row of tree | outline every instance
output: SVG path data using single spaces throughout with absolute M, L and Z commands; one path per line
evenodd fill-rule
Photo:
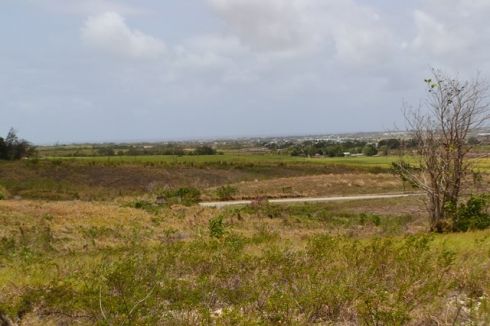
M 353 154 L 363 154 L 367 156 L 372 156 L 378 154 L 378 146 L 362 141 L 355 140 L 353 141 L 348 141 L 340 143 L 329 141 L 306 141 L 299 144 L 290 145 L 287 151 L 293 156 L 316 156 L 318 155 L 330 157 L 342 157 L 346 155 L 346 153 Z M 388 148 L 385 144 L 384 147 L 387 153 Z
M 33 155 L 35 152 L 35 148 L 27 141 L 18 137 L 14 129 L 10 129 L 9 133 L 7 134 L 6 138 L 0 137 L 0 160 L 18 160 Z

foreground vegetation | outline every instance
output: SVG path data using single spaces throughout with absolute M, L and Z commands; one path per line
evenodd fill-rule
M 127 156 L 29 159 L 0 164 L 0 318 L 21 325 L 249 325 L 360 324 L 375 325 L 468 324 L 481 325 L 490 323 L 490 231 L 475 231 L 474 206 L 472 201 L 460 212 L 462 227 L 468 232 L 438 235 L 426 234 L 428 227 L 421 203 L 417 197 L 394 199 L 321 204 L 271 205 L 258 199 L 253 205 L 219 210 L 195 205 L 202 200 L 227 200 L 244 198 L 326 196 L 409 191 L 415 190 L 391 173 L 393 157 L 304 158 L 285 155 L 227 153 L 223 155 L 149 156 Z M 488 191 L 490 159 L 477 161 L 480 174 L 475 174 L 474 193 Z
M 177 206 L 156 209 L 132 208 L 130 202 L 109 203 L 0 201 L 0 218 L 4 227 L 0 231 L 0 310 L 11 319 L 27 325 L 72 324 L 174 325 L 191 324 L 302 324 L 325 323 L 382 324 L 484 324 L 490 322 L 490 248 L 490 232 L 478 232 L 434 236 L 419 234 L 426 226 L 417 212 L 418 203 L 413 199 L 335 204 L 317 204 L 286 206 L 262 205 L 221 210 Z M 409 207 L 411 213 L 392 214 L 394 207 Z

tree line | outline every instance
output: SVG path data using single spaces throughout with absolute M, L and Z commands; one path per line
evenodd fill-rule
M 360 140 L 350 140 L 339 143 L 338 142 L 321 140 L 319 141 L 307 141 L 297 144 L 288 143 L 284 144 L 274 144 L 276 143 L 267 144 L 266 147 L 272 150 L 285 150 L 292 156 L 315 156 L 342 157 L 351 154 L 362 154 L 368 156 L 373 156 L 379 154 L 386 155 L 395 150 L 399 150 L 402 145 L 402 141 L 398 139 L 385 139 L 387 140 L 382 140 L 377 143 L 372 143 Z M 404 146 L 414 146 L 408 140 Z

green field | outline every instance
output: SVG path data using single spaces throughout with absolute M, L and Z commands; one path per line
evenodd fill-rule
M 308 158 L 291 156 L 287 155 L 261 154 L 226 153 L 222 155 L 198 155 L 194 156 L 190 155 L 183 156 L 165 155 L 135 156 L 117 156 L 105 157 L 101 156 L 69 158 L 50 157 L 46 158 L 52 160 L 61 159 L 69 161 L 96 162 L 132 163 L 136 164 L 151 163 L 176 165 L 187 164 L 281 164 L 279 163 L 296 164 L 350 164 L 358 166 L 388 166 L 390 162 L 398 158 L 393 156 L 373 157 L 349 157 L 327 158 Z
M 352 157 L 341 157 L 327 158 L 323 157 L 313 158 L 298 157 L 286 155 L 262 154 L 227 153 L 223 155 L 183 156 L 164 155 L 142 156 L 120 156 L 102 157 L 104 156 L 70 158 L 48 157 L 47 160 L 60 160 L 85 164 L 108 164 L 110 165 L 133 164 L 172 166 L 228 166 L 279 165 L 313 165 L 344 166 L 363 169 L 376 168 L 389 169 L 392 162 L 400 160 L 398 156 Z M 475 159 L 475 167 L 486 172 L 490 171 L 490 158 Z

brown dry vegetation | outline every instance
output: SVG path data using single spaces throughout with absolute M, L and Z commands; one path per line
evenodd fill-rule
M 399 178 L 387 173 L 372 174 L 359 172 L 360 173 L 324 174 L 320 175 L 276 178 L 268 180 L 244 181 L 239 183 L 231 184 L 237 190 L 232 199 L 249 199 L 264 196 L 271 198 L 298 197 L 333 196 L 396 192 L 400 192 L 406 190 L 412 190 L 412 188 L 403 184 Z M 208 196 L 203 199 L 212 199 L 214 188 L 208 190 Z
M 17 195 L 26 198 L 56 200 L 68 200 L 72 199 L 91 200 L 109 200 L 120 196 L 139 195 L 163 188 L 171 188 L 191 186 L 202 189 L 243 181 L 322 174 L 337 172 L 341 173 L 352 171 L 353 168 L 336 166 L 306 165 L 285 166 L 281 165 L 242 165 L 204 166 L 195 167 L 191 166 L 182 166 L 162 165 L 145 162 L 138 164 L 104 162 L 88 163 L 80 161 L 44 160 L 39 161 L 11 162 L 0 162 L 0 184 L 6 187 L 12 195 Z
M 421 212 L 417 211 L 418 201 L 412 198 L 317 204 L 303 204 L 291 206 L 277 205 L 267 205 L 254 208 L 246 207 L 230 208 L 222 210 L 196 206 L 188 207 L 176 205 L 150 211 L 128 207 L 131 202 L 124 199 L 114 202 L 101 203 L 77 201 L 59 201 L 55 202 L 43 201 L 14 200 L 0 201 L 0 217 L 3 227 L 0 231 L 0 238 L 12 236 L 20 237 L 24 231 L 48 225 L 55 244 L 61 245 L 55 249 L 62 251 L 80 250 L 90 248 L 92 244 L 90 236 L 91 232 L 99 232 L 103 236 L 96 239 L 97 248 L 124 246 L 134 230 L 144 231 L 144 241 L 149 244 L 161 242 L 170 230 L 175 230 L 177 238 L 189 240 L 198 238 L 207 233 L 208 221 L 216 215 L 223 214 L 229 218 L 227 222 L 233 227 L 234 231 L 247 235 L 253 234 L 259 229 L 266 229 L 279 234 L 284 239 L 304 245 L 304 235 L 323 234 L 328 231 L 333 234 L 352 233 L 368 235 L 383 234 L 383 230 L 369 223 L 360 229 L 356 219 L 360 213 L 376 208 L 379 215 L 390 219 L 407 218 L 404 212 L 393 215 L 393 206 L 403 207 L 409 212 L 414 213 L 398 232 L 413 232 L 421 226 L 425 226 Z M 311 217 L 310 221 L 295 221 L 297 217 Z M 330 224 L 332 218 L 338 218 L 338 228 Z M 112 230 L 104 235 L 104 230 Z M 312 218 L 316 213 L 319 217 Z

